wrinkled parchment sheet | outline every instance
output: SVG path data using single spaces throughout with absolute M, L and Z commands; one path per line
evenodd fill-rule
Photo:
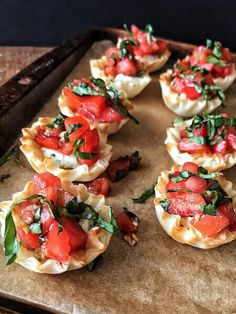
M 157 220 L 152 198 L 142 205 L 134 204 L 130 198 L 138 196 L 155 182 L 161 170 L 168 169 L 173 165 L 164 145 L 165 129 L 170 126 L 175 115 L 164 106 L 156 72 L 150 85 L 137 97 L 133 100 L 135 116 L 140 120 L 140 125 L 135 125 L 131 120 L 116 134 L 109 138 L 109 143 L 113 145 L 114 158 L 139 150 L 142 157 L 142 164 L 139 170 L 132 172 L 120 182 L 112 184 L 112 196 L 107 199 L 107 203 L 112 206 L 116 214 L 124 207 L 128 208 L 139 216 L 141 220 L 138 236 L 140 241 L 135 247 L 131 247 L 119 237 L 113 237 L 110 246 L 96 269 L 91 273 L 84 269 L 69 272 L 59 275 L 44 275 L 31 272 L 16 264 L 5 266 L 2 245 L 0 251 L 0 293 L 22 301 L 37 304 L 38 307 L 45 308 L 54 312 L 79 313 L 194 313 L 231 313 L 236 312 L 236 241 L 218 248 L 205 251 L 175 242 L 162 229 Z M 7 200 L 11 198 L 11 194 L 22 189 L 26 182 L 32 178 L 34 172 L 22 155 L 21 161 L 25 164 L 25 168 L 19 168 L 15 163 L 13 158 L 0 168 L 0 175 L 10 173 L 11 177 L 0 185 L 0 200 Z M 101 56 L 105 48 L 109 46 L 108 41 L 93 46 L 53 96 L 45 105 L 38 116 L 54 116 L 57 111 L 57 99 L 63 86 L 70 81 L 90 74 L 89 67 L 89 58 Z M 226 112 L 236 114 L 236 83 L 227 91 Z M 235 182 L 236 167 L 225 172 L 226 177 Z

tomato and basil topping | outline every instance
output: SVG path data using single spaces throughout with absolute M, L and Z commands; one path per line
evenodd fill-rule
M 167 199 L 161 201 L 160 204 L 164 210 L 170 214 L 179 215 L 182 217 L 191 217 L 190 223 L 206 237 L 214 237 L 218 235 L 218 233 L 227 227 L 231 230 L 235 230 L 236 226 L 236 214 L 232 204 L 232 200 L 223 189 L 220 184 L 216 179 L 218 175 L 217 173 L 208 173 L 203 167 L 199 167 L 195 164 L 187 161 L 182 167 L 182 171 L 176 171 L 169 174 L 169 181 L 166 186 L 167 194 Z
M 38 126 L 35 131 L 35 140 L 40 146 L 54 150 L 55 150 L 65 155 L 72 155 L 76 156 L 79 164 L 86 164 L 91 167 L 100 157 L 100 144 L 99 135 L 97 129 L 90 129 L 88 122 L 81 116 L 66 118 L 60 113 L 59 115 L 52 123 L 45 126 Z
M 164 53 L 167 49 L 167 42 L 156 38 L 154 35 L 154 30 L 151 24 L 146 25 L 144 30 L 142 30 L 135 25 L 133 23 L 133 26 L 132 24 L 129 32 L 127 25 L 124 25 L 125 29 L 127 32 L 128 37 L 132 39 L 136 42 L 136 44 L 133 49 L 135 57 L 136 56 L 141 56 L 139 57 L 150 55 L 160 55 Z
M 170 84 L 173 91 L 179 94 L 183 93 L 191 100 L 195 100 L 201 97 L 202 98 L 207 100 L 215 97 L 219 97 L 223 103 L 225 99 L 224 93 L 221 87 L 215 84 L 212 76 L 207 69 L 200 66 L 191 65 L 190 61 L 186 59 L 183 60 L 179 60 L 174 64 L 173 71 Z
M 110 194 L 111 190 L 111 186 L 110 181 L 106 178 L 102 177 L 97 179 L 96 179 L 86 184 L 87 187 L 90 192 L 95 194 L 98 195 L 103 194 L 101 195 L 108 196 Z
M 228 48 L 224 48 L 220 42 L 207 39 L 206 46 L 200 46 L 195 48 L 192 53 L 189 57 L 189 60 L 192 66 L 198 66 L 204 68 L 209 71 L 214 78 L 219 78 L 219 77 L 223 78 L 229 75 L 233 72 L 234 67 L 233 62 L 233 56 Z
M 29 250 L 34 250 L 36 257 L 40 260 L 53 259 L 59 262 L 67 262 L 72 254 L 77 251 L 85 249 L 88 237 L 87 233 L 80 224 L 80 221 L 89 220 L 89 227 L 98 226 L 110 233 L 116 233 L 118 228 L 110 208 L 108 212 L 109 222 L 101 218 L 96 210 L 90 205 L 81 201 L 75 196 L 63 190 L 59 178 L 49 173 L 41 173 L 34 176 L 32 187 L 32 195 L 13 204 L 9 210 L 5 222 L 5 230 L 4 239 L 5 255 L 7 264 L 11 264 L 16 258 L 20 246 Z M 20 217 L 21 223 L 16 226 L 13 219 L 12 214 Z
M 225 154 L 230 153 L 236 150 L 236 119 L 224 113 L 220 114 L 210 115 L 203 113 L 198 115 L 195 115 L 190 126 L 180 131 L 181 140 L 179 141 L 178 146 L 179 150 L 183 152 L 187 152 L 191 154 L 198 153 L 218 153 L 224 156 Z
M 106 86 L 105 82 L 101 79 L 90 78 L 92 80 L 84 79 L 75 81 L 64 88 L 63 93 L 66 98 L 67 104 L 71 110 L 86 118 L 91 121 L 94 121 L 104 123 L 119 122 L 124 119 L 129 118 L 137 124 L 139 123 L 137 119 L 130 113 L 120 97 L 119 92 L 115 88 Z

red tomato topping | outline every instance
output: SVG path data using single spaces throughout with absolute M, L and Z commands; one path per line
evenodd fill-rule
M 40 218 L 40 222 L 42 225 L 42 234 L 44 235 L 49 231 L 51 224 L 55 221 L 53 217 L 50 209 L 47 203 L 43 203 L 42 205 Z
M 51 226 L 46 236 L 46 238 L 43 246 L 42 247 L 43 251 L 47 258 L 53 259 L 59 262 L 67 262 L 69 259 L 69 253 L 71 249 L 71 247 L 69 243 L 70 239 L 68 233 L 67 233 L 64 228 L 61 232 L 59 229 L 59 223 L 55 220 L 51 225 Z
M 39 246 L 39 234 L 36 234 L 29 231 L 28 232 L 23 229 L 23 227 L 19 226 L 17 228 L 17 235 L 23 247 L 27 249 L 32 250 L 37 249 Z
M 201 232 L 203 236 L 208 237 L 213 237 L 217 236 L 219 232 L 220 232 L 224 229 L 229 225 L 229 219 L 224 215 L 220 213 L 216 216 L 208 215 L 203 214 L 198 220 L 194 217 L 190 223 L 199 231 Z
M 236 230 L 236 213 L 233 207 L 232 203 L 226 203 L 217 207 L 217 210 L 229 219 L 230 226 L 230 230 Z
M 97 194 L 95 195 L 99 195 L 101 194 L 105 196 L 108 196 L 111 190 L 111 188 L 110 181 L 108 179 L 104 178 L 98 178 L 87 184 L 88 190 L 92 193 Z
M 108 49 L 105 53 L 107 59 L 107 63 L 109 66 L 113 66 L 117 64 L 116 63 L 119 58 L 118 49 L 116 47 L 112 47 Z
M 40 126 L 39 125 L 36 129 L 35 134 L 35 141 L 41 146 L 48 148 L 57 150 L 59 147 L 59 135 L 55 136 L 55 131 L 53 132 L 49 132 L 47 129 L 47 133 L 45 129 Z
M 17 206 L 19 209 L 19 213 L 21 218 L 24 223 L 29 224 L 33 223 L 34 221 L 34 216 L 36 211 L 39 207 L 38 203 L 38 199 L 30 199 L 22 202 Z
M 85 248 L 88 236 L 87 234 L 83 229 L 80 224 L 79 225 L 75 219 L 71 219 L 64 217 L 62 217 L 63 224 L 64 228 L 64 232 L 65 232 L 68 234 L 69 238 L 69 244 L 71 248 L 70 251 L 70 253 L 81 250 Z
M 229 145 L 232 150 L 236 150 L 236 134 L 234 134 L 230 133 L 226 135 L 226 141 L 227 141 Z
M 167 185 L 166 186 L 166 190 L 173 190 L 171 189 L 178 190 L 183 190 L 187 189 L 185 187 L 185 181 L 187 180 L 183 180 L 176 183 L 170 179 Z M 177 177 L 181 172 L 180 171 L 176 171 L 173 176 L 173 177 Z
M 62 189 L 58 189 L 57 192 L 57 206 L 60 207 L 65 207 L 69 201 L 71 201 L 74 197 L 74 196 L 67 192 Z
M 221 140 L 216 144 L 211 147 L 213 152 L 214 153 L 218 153 L 224 156 L 226 153 L 228 149 L 228 143 L 227 141 L 222 139 L 223 140 Z
M 201 128 L 194 128 L 193 131 L 193 136 L 201 136 L 205 138 L 208 136 L 207 128 L 206 124 L 203 124 L 199 127 Z
M 128 58 L 124 58 L 118 62 L 116 67 L 118 75 L 119 74 L 123 74 L 129 76 L 136 76 L 138 71 L 138 69 L 136 63 Z
M 40 194 L 45 196 L 48 200 L 53 202 L 56 203 L 57 199 L 57 189 L 61 187 L 61 183 L 60 178 L 57 177 L 50 173 L 47 172 L 34 175 L 33 181 L 33 185 L 32 190 L 33 194 Z
M 98 122 L 119 122 L 123 119 L 126 119 L 126 117 L 122 115 L 117 111 L 110 107 L 106 107 L 103 111 L 100 117 Z
M 182 171 L 188 171 L 194 174 L 198 174 L 199 171 L 198 170 L 199 166 L 194 163 L 190 162 L 185 162 L 182 167 Z
M 202 214 L 202 209 L 201 211 L 200 206 L 201 204 L 205 204 L 205 200 L 204 199 L 199 193 L 189 192 L 168 192 L 167 195 L 169 203 L 168 212 L 168 213 L 172 214 L 176 214 L 182 216 L 186 216 L 186 217 L 195 215 L 196 214 Z
M 190 177 L 186 180 L 185 185 L 187 189 L 193 192 L 200 193 L 201 193 L 207 190 L 208 186 L 206 180 L 202 178 L 195 176 L 191 176 L 193 177 Z
M 137 225 L 135 224 L 134 223 L 132 218 L 127 215 L 125 211 L 124 211 L 120 213 L 116 216 L 116 222 L 118 226 L 119 230 L 125 234 L 133 233 L 137 232 Z
M 94 130 L 90 130 L 85 133 L 82 138 L 84 141 L 84 143 L 79 147 L 78 151 L 84 153 L 89 153 L 96 154 L 94 158 L 92 159 L 88 159 L 78 158 L 79 162 L 82 164 L 86 164 L 89 166 L 91 166 L 98 160 L 99 156 L 99 151 L 100 147 L 99 136 L 97 129 L 92 129 Z
M 204 152 L 206 153 L 210 153 L 210 150 L 207 145 L 203 144 L 196 143 L 194 142 L 190 142 L 189 139 L 184 138 L 178 143 L 178 147 L 180 151 L 182 151 L 190 153 L 200 153 Z
M 129 171 L 130 162 L 129 159 L 116 159 L 118 160 L 111 161 L 109 164 L 108 169 L 107 167 L 107 172 L 109 176 L 110 177 L 112 182 L 115 182 L 122 178 L 122 175 L 120 178 L 119 173 L 120 172 L 122 172 L 127 174 Z

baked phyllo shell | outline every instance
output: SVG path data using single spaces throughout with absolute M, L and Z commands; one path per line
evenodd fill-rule
M 122 91 L 126 93 L 128 99 L 134 98 L 136 96 L 141 93 L 144 88 L 150 83 L 151 79 L 151 77 L 147 74 L 145 74 L 141 77 L 133 77 L 121 74 L 118 74 L 114 79 L 110 76 L 106 76 L 104 71 L 107 63 L 106 61 L 106 57 L 104 55 L 102 58 L 95 60 L 90 60 L 90 66 L 91 72 L 93 77 L 103 79 L 106 84 L 106 85 L 110 85 L 115 87 L 117 90 Z
M 92 128 L 96 128 L 102 133 L 109 135 L 116 133 L 128 120 L 128 118 L 124 118 L 126 119 L 123 119 L 119 122 L 104 122 L 88 121 L 91 127 Z M 67 117 L 72 117 L 78 115 L 76 112 L 72 111 L 68 105 L 68 101 L 62 90 L 62 93 L 58 99 L 58 104 L 59 108 L 63 115 Z M 130 113 L 132 111 L 133 107 L 133 106 L 130 101 L 126 98 L 127 96 L 125 95 L 124 105 L 126 106 Z
M 54 160 L 52 156 L 45 156 L 40 145 L 34 140 L 36 128 L 39 126 L 44 126 L 52 123 L 54 119 L 49 117 L 44 117 L 39 119 L 30 128 L 26 128 L 22 129 L 23 136 L 20 139 L 22 144 L 20 148 L 35 171 L 39 173 L 44 172 L 49 172 L 62 179 L 66 179 L 70 181 L 82 181 L 80 182 L 90 181 L 94 179 L 104 172 L 108 166 L 112 155 L 112 146 L 106 143 L 107 139 L 106 135 L 101 133 L 99 134 L 100 142 L 100 157 L 90 168 L 87 164 L 79 165 L 75 168 L 65 169 L 61 168 Z
M 135 56 L 135 60 L 136 59 L 141 63 L 143 70 L 149 73 L 154 72 L 162 68 L 167 62 L 171 53 L 169 52 L 171 51 L 167 50 L 162 54 L 160 56 L 156 54 L 144 56 Z
M 85 249 L 76 252 L 71 255 L 68 262 L 59 262 L 53 259 L 39 260 L 35 257 L 33 250 L 26 249 L 20 246 L 17 257 L 15 261 L 26 268 L 39 273 L 58 274 L 63 272 L 80 268 L 85 266 L 95 259 L 95 258 L 106 250 L 109 244 L 111 238 L 111 234 L 96 226 L 88 231 L 88 240 Z M 79 197 L 80 201 L 88 204 L 94 207 L 95 210 L 99 213 L 99 217 L 109 222 L 108 212 L 110 207 L 105 205 L 105 198 L 101 195 L 96 195 L 88 192 L 87 188 L 83 184 L 77 185 L 73 185 L 69 180 L 62 180 L 62 188 L 67 192 L 75 196 Z M 4 201 L 0 203 L 0 208 L 2 211 L 0 215 L 1 233 L 4 237 L 5 222 L 5 218 L 10 207 L 15 203 L 28 197 L 32 194 L 32 180 L 26 184 L 26 185 L 23 191 L 13 194 L 11 201 Z M 16 227 L 22 225 L 22 221 L 20 217 L 16 215 L 13 210 L 12 215 Z
M 171 78 L 173 71 L 169 70 L 161 75 L 159 79 L 162 91 L 162 96 L 166 106 L 172 111 L 178 115 L 184 117 L 191 117 L 202 112 L 210 113 L 221 105 L 223 103 L 219 97 L 215 97 L 207 100 L 203 98 L 199 98 L 195 100 L 191 100 L 183 93 L 179 94 L 175 92 L 171 89 Z
M 235 63 L 234 65 L 233 63 L 233 68 L 232 73 L 223 78 L 219 77 L 220 78 L 214 78 L 214 83 L 219 86 L 224 90 L 228 89 L 232 84 L 234 81 L 236 77 Z
M 224 156 L 219 153 L 208 153 L 204 152 L 192 154 L 185 152 L 181 152 L 178 147 L 178 143 L 181 141 L 180 131 L 191 125 L 192 119 L 181 121 L 182 122 L 175 123 L 173 128 L 167 128 L 166 133 L 167 131 L 167 137 L 165 141 L 166 147 L 167 145 L 167 150 L 171 157 L 173 161 L 177 164 L 182 165 L 186 162 L 191 162 L 195 163 L 199 166 L 202 166 L 210 172 L 217 172 L 225 169 L 230 168 L 236 164 L 236 152 L 228 153 Z
M 213 248 L 232 241 L 236 239 L 236 231 L 230 231 L 229 228 L 226 228 L 219 233 L 216 237 L 205 237 L 195 228 L 191 225 L 190 221 L 193 217 L 181 217 L 180 215 L 170 214 L 164 210 L 160 204 L 160 201 L 167 199 L 167 195 L 166 186 L 169 181 L 169 176 L 170 171 L 162 171 L 158 179 L 157 184 L 155 188 L 155 197 L 154 201 L 157 217 L 163 229 L 175 240 L 181 243 L 186 244 L 203 249 L 208 249 Z M 220 184 L 224 190 L 233 200 L 234 209 L 236 206 L 236 191 L 233 190 L 231 182 L 225 179 L 223 175 L 220 172 L 219 175 L 216 179 Z M 182 167 L 176 165 L 172 167 L 171 172 L 178 171 Z

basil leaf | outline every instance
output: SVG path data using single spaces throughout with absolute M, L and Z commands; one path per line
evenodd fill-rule
M 221 134 L 219 135 L 218 136 L 214 141 L 210 141 L 209 144 L 210 146 L 211 144 L 211 146 L 216 144 L 223 139 L 224 139 L 224 137 L 226 134 L 226 130 L 223 130 Z
M 200 204 L 200 209 L 204 212 L 202 213 L 214 216 L 217 216 L 218 214 L 217 209 L 216 211 L 216 206 L 212 204 L 206 204 L 208 205 L 202 204 Z
M 32 233 L 39 234 L 42 232 L 41 228 L 41 224 L 39 223 L 34 223 L 30 225 L 29 228 L 29 229 Z
M 98 218 L 96 222 L 97 225 L 106 231 L 112 234 L 118 234 L 119 232 L 119 230 L 114 217 L 112 212 L 109 208 L 108 215 L 110 219 L 110 222 L 107 222 L 99 217 Z
M 74 154 L 77 158 L 92 160 L 93 159 L 96 157 L 97 153 L 91 153 L 83 152 L 75 151 Z
M 154 30 L 151 24 L 147 24 L 145 27 L 145 31 L 147 34 L 147 40 L 149 44 L 151 43 L 153 34 L 154 34 Z
M 198 176 L 205 179 L 213 179 L 217 177 L 219 175 L 217 173 L 213 173 L 207 174 L 199 173 Z
M 98 264 L 101 260 L 102 259 L 102 255 L 100 255 L 97 257 L 91 262 L 87 265 L 87 269 L 90 273 L 91 272 L 96 268 Z
M 66 208 L 59 208 L 58 210 L 60 214 L 60 215 L 65 216 L 69 218 L 85 219 L 90 220 L 95 220 L 98 218 L 98 214 L 94 208 L 90 205 L 83 202 L 80 202 L 76 199 L 78 198 L 73 198 L 73 199 L 69 201 L 65 207 Z
M 59 113 L 57 117 L 56 117 L 52 123 L 47 125 L 47 127 L 52 128 L 57 128 L 64 127 L 64 121 L 66 116 L 64 115 L 60 112 Z
M 169 203 L 169 201 L 167 200 L 164 200 L 160 201 L 160 203 L 161 207 L 165 210 L 163 211 L 168 211 Z
M 36 211 L 34 215 L 34 221 L 37 222 L 41 219 L 40 218 L 41 211 L 40 206 Z
M 193 136 L 192 138 L 191 136 L 188 140 L 188 142 L 192 142 L 200 144 L 206 144 L 207 142 L 205 138 L 201 136 Z
M 221 58 L 222 56 L 221 50 L 222 46 L 222 44 L 220 42 L 216 41 L 214 43 L 213 51 L 214 55 L 218 58 Z
M 142 204 L 145 203 L 146 200 L 150 197 L 155 195 L 155 189 L 154 189 L 156 184 L 156 182 L 152 187 L 144 191 L 138 198 L 134 198 L 132 199 L 134 203 L 138 204 Z
M 208 48 L 212 48 L 213 44 L 212 40 L 208 39 L 206 41 L 206 47 Z
M 209 55 L 207 58 L 207 60 L 208 62 L 221 67 L 225 67 L 228 65 L 224 62 L 219 60 L 217 57 Z
M 95 77 L 91 78 L 91 82 L 96 86 L 102 89 L 102 90 L 106 90 L 106 88 L 107 88 L 105 83 L 104 80 L 103 80 L 99 78 L 93 78 Z
M 173 177 L 171 177 L 171 179 L 172 181 L 176 183 L 177 183 L 190 177 L 194 175 L 190 172 L 186 170 L 182 172 L 177 176 Z
M 79 147 L 81 147 L 84 142 L 84 140 L 82 139 L 78 139 L 74 142 L 73 147 L 74 145 L 73 154 L 75 154 L 75 153 Z
M 133 58 L 133 57 L 129 52 L 127 48 L 129 46 L 134 46 L 138 44 L 134 41 L 130 41 L 132 40 L 124 39 L 126 40 L 121 41 L 119 45 L 118 52 L 120 58 L 123 59 L 126 57 L 130 57 Z
M 69 129 L 68 131 L 64 133 L 64 140 L 65 142 L 69 142 L 70 141 L 69 136 L 71 134 L 74 132 L 78 129 L 82 127 L 83 125 L 80 123 L 74 123 L 76 124 L 71 124 L 69 125 Z
M 16 230 L 14 222 L 12 215 L 12 211 L 15 205 L 13 204 L 9 210 L 5 219 L 4 241 L 4 252 L 7 266 L 8 265 L 9 265 L 15 261 L 20 245 L 16 235 Z

